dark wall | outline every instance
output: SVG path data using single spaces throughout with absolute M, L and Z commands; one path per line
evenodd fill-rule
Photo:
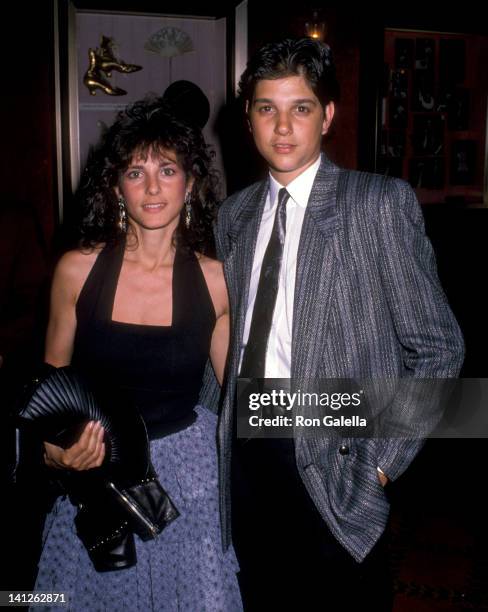
M 5 371 L 10 362 L 18 368 L 40 354 L 44 332 L 51 248 L 56 222 L 56 204 L 55 191 L 56 173 L 54 123 L 55 119 L 53 54 L 53 20 L 51 2 L 44 2 L 27 7 L 23 5 L 9 6 L 3 12 L 2 61 L 2 138 L 3 150 L 0 168 L 0 360 L 4 362 L 0 374 L 7 378 Z
M 3 153 L 0 166 L 1 206 L 12 200 L 31 203 L 38 213 L 47 243 L 52 239 L 55 223 L 55 184 L 56 178 L 54 129 L 55 123 L 53 34 L 53 15 L 51 1 L 7 9 L 3 17 L 2 56 L 2 131 Z M 12 31 L 12 36 L 7 36 L 7 30 Z

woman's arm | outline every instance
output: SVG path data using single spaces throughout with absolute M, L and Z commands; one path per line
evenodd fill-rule
M 79 284 L 80 271 L 76 264 L 82 254 L 77 252 L 68 252 L 59 262 L 56 268 L 52 284 L 49 319 L 46 338 L 45 361 L 56 367 L 61 367 L 69 364 L 72 356 L 76 326 L 76 303 L 80 289 Z
M 56 367 L 61 367 L 69 364 L 72 356 L 76 329 L 76 314 L 75 309 L 79 293 L 94 262 L 94 256 L 75 251 L 71 251 L 64 255 L 57 266 L 52 283 L 50 313 L 46 339 L 45 361 Z M 67 449 L 45 442 L 45 462 L 49 467 L 82 470 L 98 467 L 102 464 L 105 454 L 105 446 L 103 440 L 104 430 L 99 422 L 90 421 L 85 427 L 77 442 Z

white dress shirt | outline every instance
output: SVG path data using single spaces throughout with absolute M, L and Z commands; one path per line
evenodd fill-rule
M 303 220 L 312 188 L 321 161 L 320 154 L 316 161 L 301 174 L 285 187 L 290 195 L 286 205 L 286 233 L 276 301 L 266 355 L 265 378 L 290 378 L 293 313 L 297 255 Z M 278 202 L 278 193 L 282 186 L 269 174 L 269 189 L 261 220 L 253 262 L 244 330 L 242 343 L 240 365 L 249 334 L 252 316 L 263 258 L 271 235 Z

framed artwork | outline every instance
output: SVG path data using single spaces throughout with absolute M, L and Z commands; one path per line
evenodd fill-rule
M 412 184 L 422 204 L 445 204 L 453 201 L 462 202 L 467 206 L 488 206 L 487 114 L 488 77 L 484 64 L 488 55 L 488 37 L 475 34 L 462 34 L 394 29 L 385 29 L 384 34 L 384 75 L 378 102 L 378 119 L 375 157 L 376 171 L 405 179 Z
M 77 0 L 59 3 L 57 97 L 59 101 L 58 110 L 58 160 L 60 219 L 63 215 L 63 204 L 77 188 L 80 176 L 91 147 L 97 143 L 102 133 L 114 120 L 118 112 L 129 104 L 150 94 L 162 95 L 170 84 L 180 80 L 189 81 L 199 87 L 208 100 L 211 114 L 204 128 L 205 138 L 215 152 L 215 165 L 221 176 L 225 196 L 225 177 L 217 129 L 218 115 L 230 96 L 234 94 L 236 74 L 240 74 L 247 59 L 247 3 L 232 3 L 219 15 L 180 15 L 80 9 Z

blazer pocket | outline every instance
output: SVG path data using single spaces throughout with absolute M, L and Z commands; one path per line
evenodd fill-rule
M 354 447 L 349 454 L 340 455 L 339 450 L 340 446 L 336 446 L 334 454 L 329 454 L 329 465 L 312 463 L 306 467 L 305 472 L 312 497 L 329 528 L 335 536 L 357 560 L 361 560 L 374 545 L 384 531 L 389 516 L 389 504 L 376 472 L 376 467 L 371 461 L 365 462 L 361 460 L 361 454 Z

